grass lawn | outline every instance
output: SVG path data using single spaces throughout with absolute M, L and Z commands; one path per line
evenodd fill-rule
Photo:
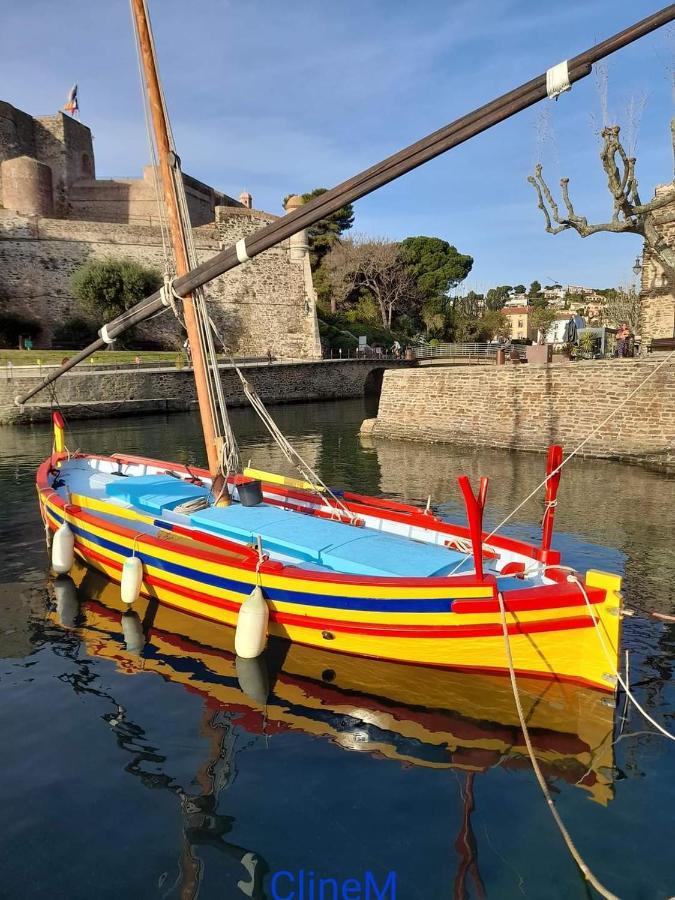
M 77 351 L 60 349 L 54 350 L 26 350 L 0 349 L 0 365 L 4 366 L 9 362 L 16 366 L 43 365 L 49 365 L 60 364 L 65 357 L 73 357 Z M 132 350 L 120 351 L 103 350 L 93 355 L 92 359 L 95 364 L 116 364 L 133 363 L 138 356 L 142 362 L 157 362 L 165 360 L 175 364 L 177 355 L 177 351 L 136 351 Z M 81 365 L 89 365 L 89 360 Z

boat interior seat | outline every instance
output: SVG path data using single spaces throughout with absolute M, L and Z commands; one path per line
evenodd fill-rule
M 177 506 L 187 501 L 208 496 L 208 488 L 198 485 L 194 485 L 171 476 L 154 474 L 127 478 L 115 478 L 104 486 L 106 495 L 153 514 L 159 514 L 165 509 L 173 510 Z
M 198 527 L 228 538 L 254 543 L 259 535 L 264 549 L 292 556 L 308 564 L 308 569 L 316 565 L 348 574 L 405 577 L 443 576 L 463 558 L 462 554 L 444 547 L 408 540 L 404 538 L 300 513 L 265 504 L 249 508 L 234 504 L 228 507 L 203 510 L 191 515 L 191 522 Z

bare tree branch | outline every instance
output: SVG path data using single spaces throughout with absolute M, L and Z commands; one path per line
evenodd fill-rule
M 557 234 L 564 230 L 573 229 L 583 238 L 601 232 L 638 234 L 644 238 L 646 247 L 662 268 L 669 283 L 675 286 L 675 246 L 671 246 L 665 238 L 657 213 L 675 203 L 675 180 L 669 188 L 646 203 L 641 203 L 635 169 L 637 159 L 628 155 L 620 140 L 620 126 L 614 125 L 604 127 L 601 132 L 602 144 L 600 159 L 607 178 L 607 186 L 613 200 L 612 217 L 610 222 L 589 224 L 587 218 L 576 213 L 569 192 L 569 178 L 562 178 L 560 182 L 561 193 L 566 212 L 564 217 L 543 176 L 543 169 L 540 163 L 536 164 L 534 175 L 528 177 L 528 182 L 534 187 L 537 197 L 537 206 L 542 211 L 545 221 L 545 229 L 548 233 Z M 671 139 L 675 157 L 675 118 L 671 123 Z

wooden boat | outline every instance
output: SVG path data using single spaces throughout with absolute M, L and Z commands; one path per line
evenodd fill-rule
M 209 471 L 119 453 L 109 457 L 65 451 L 62 422 L 56 417 L 54 450 L 36 474 L 40 507 L 48 532 L 57 532 L 53 552 L 61 571 L 67 571 L 75 554 L 124 586 L 128 572 L 130 603 L 142 595 L 224 626 L 258 622 L 249 646 L 262 648 L 269 615 L 269 633 L 302 644 L 354 655 L 477 673 L 509 674 L 574 682 L 611 692 L 615 689 L 620 635 L 621 578 L 591 569 L 583 575 L 565 568 L 551 544 L 556 491 L 563 463 L 561 447 L 551 448 L 545 482 L 546 502 L 541 547 L 482 531 L 487 480 L 482 478 L 477 497 L 464 476 L 460 481 L 470 527 L 445 523 L 431 512 L 384 499 L 331 491 L 289 446 L 240 372 L 244 391 L 279 446 L 302 475 L 301 481 L 242 469 L 225 406 L 211 321 L 201 287 L 416 167 L 548 96 L 553 98 L 590 73 L 593 64 L 675 18 L 675 6 L 664 9 L 426 137 L 198 264 L 179 157 L 171 134 L 145 0 L 131 0 L 144 84 L 174 253 L 175 273 L 165 272 L 164 288 L 101 327 L 98 339 L 16 400 L 20 404 L 128 329 L 170 308 L 186 326 Z
M 54 589 L 57 598 L 53 615 L 69 624 L 82 620 L 81 637 L 90 654 L 114 660 L 119 672 L 132 676 L 153 672 L 202 696 L 210 709 L 225 708 L 237 714 L 237 723 L 249 733 L 299 731 L 330 741 L 343 748 L 414 766 L 479 773 L 496 766 L 517 770 L 530 765 L 509 685 L 502 677 L 486 674 L 465 674 L 423 666 L 362 659 L 348 655 L 327 656 L 320 650 L 273 639 L 262 658 L 241 661 L 234 654 L 231 628 L 213 628 L 209 622 L 143 598 L 131 613 L 120 600 L 117 585 L 95 570 L 76 563 L 69 578 L 57 580 Z M 522 678 L 518 685 L 535 752 L 548 778 L 556 778 L 585 790 L 593 800 L 605 806 L 613 797 L 613 701 L 595 690 L 564 683 Z
M 602 640 L 615 656 L 619 645 L 620 577 L 592 570 L 582 579 L 592 613 L 578 584 L 568 581 L 568 571 L 558 568 L 559 555 L 507 537 L 481 538 L 481 572 L 468 545 L 471 531 L 407 504 L 344 492 L 337 502 L 272 476 L 262 483 L 262 502 L 245 507 L 234 477 L 227 486 L 232 500 L 224 508 L 212 505 L 210 475 L 204 470 L 122 454 L 109 456 L 57 453 L 44 462 L 37 473 L 37 489 L 45 524 L 53 533 L 65 523 L 74 536 L 74 554 L 118 582 L 126 559 L 135 556 L 142 565 L 142 595 L 225 626 L 235 626 L 243 599 L 259 584 L 269 608 L 269 634 L 332 651 L 469 672 L 508 673 L 498 594 L 503 597 L 514 668 L 519 675 L 557 679 L 613 691 L 615 682 Z M 191 504 L 204 505 L 192 513 Z

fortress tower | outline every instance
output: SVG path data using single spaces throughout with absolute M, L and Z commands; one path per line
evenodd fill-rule
M 165 264 L 153 168 L 145 167 L 142 178 L 96 179 L 91 130 L 62 111 L 53 116 L 33 117 L 6 102 L 0 102 L 0 300 L 3 310 L 37 320 L 42 329 L 37 346 L 50 346 L 55 328 L 80 314 L 69 287 L 73 273 L 92 258 L 129 257 L 164 272 Z M 216 280 L 207 287 L 212 316 L 233 351 L 239 355 L 264 356 L 272 348 L 276 356 L 297 359 L 320 358 L 321 352 L 311 272 L 306 247 L 295 240 L 271 249 L 239 269 Z M 242 190 L 239 201 L 190 176 L 182 174 L 200 262 L 274 220 L 276 216 L 253 208 L 252 194 Z M 141 328 L 138 336 L 151 345 L 182 347 L 181 331 L 174 317 L 166 315 Z

